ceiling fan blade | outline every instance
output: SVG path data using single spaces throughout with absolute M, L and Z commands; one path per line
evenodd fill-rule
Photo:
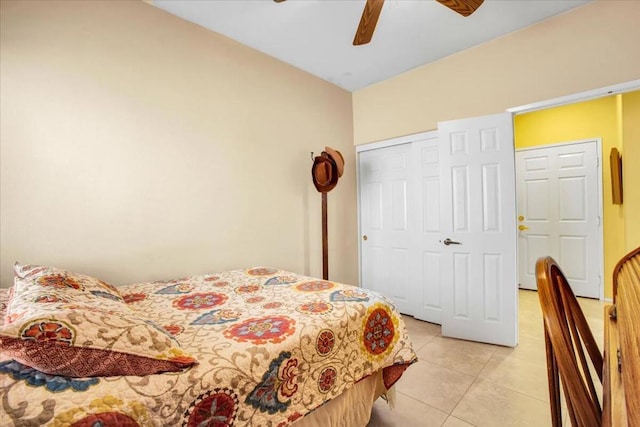
M 470 15 L 476 11 L 482 4 L 484 0 L 437 0 L 438 2 L 452 10 L 466 17 Z
M 369 43 L 372 38 L 378 19 L 384 3 L 384 0 L 367 0 L 360 22 L 353 41 L 353 45 L 361 45 Z
M 284 1 L 286 0 L 273 0 L 277 3 L 279 3 Z

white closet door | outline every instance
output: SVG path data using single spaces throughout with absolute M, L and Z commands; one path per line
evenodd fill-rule
M 359 156 L 361 251 L 361 286 L 377 291 L 392 299 L 400 312 L 413 315 L 415 311 L 414 295 L 415 289 L 411 289 L 416 280 L 412 258 L 416 253 L 416 230 L 410 225 L 416 222 L 411 213 L 409 195 L 414 189 L 411 182 L 412 144 L 404 144 L 387 148 L 362 152 Z

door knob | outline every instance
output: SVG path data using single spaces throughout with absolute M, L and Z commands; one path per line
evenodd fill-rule
M 364 241 L 368 240 L 368 239 L 367 235 L 364 235 L 363 238 Z
M 462 244 L 460 242 L 452 241 L 451 239 L 447 238 L 442 242 L 447 246 L 453 244 L 458 245 Z
M 521 231 L 527 230 L 530 228 L 524 225 L 519 225 L 518 228 Z

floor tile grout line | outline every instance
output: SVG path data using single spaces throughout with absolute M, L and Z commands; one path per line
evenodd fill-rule
M 467 394 L 473 385 L 477 382 L 478 378 L 479 377 L 475 377 L 473 381 L 471 383 L 467 388 L 460 398 L 456 403 L 449 414 L 452 417 L 453 413 L 460 403 L 464 398 Z M 456 418 L 458 418 L 468 423 L 474 425 L 465 419 L 457 416 L 456 416 Z
M 494 352 L 484 365 L 478 372 L 478 374 L 476 374 L 476 379 L 480 377 L 480 375 L 484 370 L 487 366 L 491 360 L 497 354 Z M 475 383 L 475 380 L 474 381 Z
M 492 381 L 491 379 L 484 377 L 479 377 L 477 378 L 483 381 L 486 381 L 492 384 L 503 388 L 508 390 L 533 399 L 537 400 L 546 404 L 549 405 L 550 403 L 549 401 L 543 400 L 536 396 L 529 394 L 508 386 L 509 385 L 502 384 L 498 382 Z
M 436 410 L 443 413 L 447 415 L 447 418 L 450 414 L 428 403 L 418 399 L 408 394 L 402 392 L 396 389 L 396 393 L 401 395 L 414 401 L 429 407 L 432 409 Z
M 470 374 L 466 372 L 462 372 L 450 366 L 446 366 L 437 362 L 435 362 L 431 360 L 426 359 L 422 359 L 418 356 L 419 360 L 421 360 L 427 362 L 440 368 L 443 368 L 454 372 L 458 374 L 470 377 L 476 378 L 489 361 L 487 361 L 483 367 L 478 373 L 479 374 Z M 488 359 L 490 360 L 493 355 Z
M 497 352 L 497 348 L 493 350 L 493 351 L 489 359 L 485 363 L 475 376 L 472 382 L 462 395 L 453 408 L 448 416 L 454 416 L 453 414 L 462 401 L 467 395 L 472 386 L 480 381 L 486 381 L 498 386 L 506 388 L 506 389 L 537 400 L 540 401 L 537 397 L 531 396 L 512 389 L 479 376 L 491 361 L 497 353 L 501 356 L 510 357 L 509 355 L 504 355 Z M 463 418 L 455 416 L 459 419 L 469 424 L 474 425 L 467 420 Z M 544 402 L 547 404 L 549 402 Z
M 423 348 L 427 345 L 431 343 L 437 336 L 433 336 L 430 340 L 426 342 L 417 349 L 414 348 L 414 351 L 416 354 Z
M 446 366 L 437 362 L 427 359 L 422 359 L 418 356 L 419 360 L 423 360 L 439 367 L 447 369 L 463 375 L 476 378 L 482 371 L 493 357 L 497 352 L 497 348 L 489 350 L 489 349 L 482 347 L 478 350 L 490 352 L 490 356 L 484 364 L 476 374 L 471 374 L 467 372 L 463 372 L 454 368 L 450 366 Z M 417 355 L 421 350 L 434 341 L 433 339 L 421 346 L 418 350 L 414 350 Z M 442 338 L 447 338 L 446 336 Z
M 477 425 L 469 422 L 461 418 L 450 414 L 445 420 L 443 424 L 440 426 L 443 426 L 449 419 L 450 418 L 454 418 L 472 426 L 473 427 L 477 427 Z
M 537 397 L 530 395 L 506 386 L 489 380 L 484 378 L 477 377 L 471 385 L 463 395 L 461 399 L 457 402 L 455 407 L 454 407 L 449 415 L 457 418 L 465 422 L 470 424 L 475 425 L 464 418 L 452 414 L 458 406 L 462 400 L 467 394 L 472 385 L 479 381 L 485 381 L 497 386 L 518 394 L 525 397 L 536 400 L 537 401 L 543 403 L 547 406 L 549 405 L 549 402 L 542 400 Z

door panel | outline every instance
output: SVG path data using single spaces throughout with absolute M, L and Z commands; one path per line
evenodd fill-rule
M 517 342 L 517 302 L 515 198 L 514 153 L 511 115 L 507 113 L 496 115 L 439 123 L 438 130 L 440 144 L 441 190 L 441 235 L 443 307 L 442 320 L 442 332 L 445 336 L 514 346 Z M 444 245 L 446 238 L 461 244 Z
M 518 213 L 522 219 L 518 224 L 524 228 L 519 232 L 519 283 L 522 288 L 536 289 L 535 274 L 535 262 L 539 256 L 552 256 L 557 260 L 566 275 L 575 294 L 581 296 L 599 298 L 601 282 L 600 274 L 602 262 L 601 247 L 601 227 L 599 202 L 600 198 L 598 182 L 600 175 L 598 161 L 598 144 L 596 140 L 591 140 L 517 151 L 516 156 L 518 183 Z
M 549 221 L 549 197 L 540 196 L 535 198 L 535 195 L 547 195 L 549 191 L 549 184 L 548 179 L 532 179 L 524 182 L 526 197 L 524 204 L 525 207 L 524 212 L 520 211 L 522 215 L 530 220 L 543 221 Z
M 371 230 L 382 231 L 382 219 L 383 215 L 382 208 L 382 185 L 379 181 L 365 184 L 365 192 L 368 196 L 368 202 L 365 212 L 368 216 L 369 222 L 369 226 Z
M 526 264 L 524 267 L 527 274 L 535 278 L 535 265 L 539 254 L 550 254 L 551 246 L 549 235 L 544 235 L 528 234 L 527 239 L 525 239 L 525 247 L 520 250 L 521 256 L 528 256 Z
M 407 307 L 404 312 L 410 315 L 413 310 L 410 306 L 409 301 L 412 298 L 409 290 L 410 275 L 409 260 L 409 253 L 408 249 L 392 248 L 390 255 L 390 268 L 389 273 L 390 277 L 391 291 L 387 295 L 392 297 L 396 305 Z
M 436 323 L 440 323 L 441 299 L 441 289 L 440 285 L 441 281 L 440 264 L 441 266 L 441 254 L 438 252 L 424 251 L 422 260 L 423 286 L 423 311 L 426 313 L 431 312 L 433 316 L 432 322 Z M 429 316 L 425 314 L 421 315 L 417 314 L 416 318 L 423 318 Z
M 386 284 L 384 274 L 384 248 L 381 246 L 375 246 L 371 245 L 368 251 L 367 258 L 369 262 L 366 264 L 367 274 L 363 280 L 366 280 L 367 288 L 382 293 L 386 292 Z
M 491 165 L 482 165 L 482 178 L 483 232 L 498 232 L 501 223 L 500 216 L 499 165 L 495 164 Z
M 407 231 L 408 228 L 407 223 L 407 183 L 404 179 L 391 182 L 391 204 L 393 227 L 393 231 Z
M 423 214 L 424 218 L 423 229 L 426 232 L 439 232 L 440 228 L 440 205 L 439 201 L 440 197 L 440 180 L 438 176 L 434 177 L 425 177 L 422 182 L 423 194 Z
M 453 256 L 454 293 L 454 309 L 453 313 L 455 318 L 466 320 L 469 319 L 469 282 L 470 278 L 469 275 L 470 271 L 469 262 L 469 253 L 454 253 Z
M 501 273 L 502 268 L 501 264 L 502 258 L 500 254 L 484 254 L 483 258 L 484 264 L 483 268 L 484 274 L 483 282 L 485 315 L 484 316 L 484 321 L 495 321 L 499 322 L 501 317 L 500 290 L 503 285 L 501 282 Z
M 453 216 L 454 232 L 467 232 L 469 229 L 468 206 L 469 197 L 468 188 L 468 168 L 465 166 L 460 166 L 458 167 L 453 167 L 452 170 L 451 192 L 453 196 Z
M 420 255 L 416 258 L 418 274 L 421 274 L 422 291 L 415 317 L 422 320 L 440 324 L 442 320 L 442 273 L 441 238 L 441 184 L 439 160 L 440 156 L 440 149 L 437 137 L 414 142 L 414 155 L 419 161 L 416 166 L 415 177 L 421 188 L 418 189 L 417 194 L 419 201 L 415 206 L 418 211 L 417 215 L 422 219 L 417 235 L 418 239 L 417 244 Z
M 560 256 L 563 260 L 563 264 L 562 268 L 564 273 L 568 280 L 576 280 L 583 281 L 587 279 L 586 275 L 587 271 L 587 238 L 580 236 L 560 236 L 560 249 L 559 247 Z

